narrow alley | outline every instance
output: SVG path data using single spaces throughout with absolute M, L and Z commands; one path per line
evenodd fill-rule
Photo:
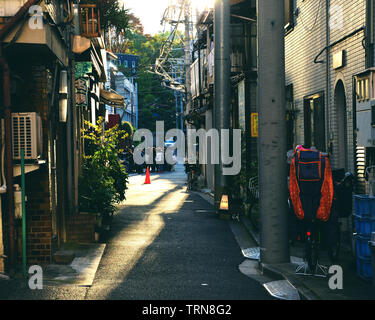
M 267 299 L 271 298 L 260 284 L 240 272 L 239 265 L 245 260 L 232 232 L 228 221 L 220 220 L 215 214 L 212 206 L 198 194 L 186 192 L 186 178 L 183 166 L 177 166 L 176 171 L 169 173 L 151 174 L 151 185 L 144 185 L 145 174 L 130 177 L 127 199 L 112 222 L 112 227 L 104 240 L 107 244 L 91 287 L 67 286 L 44 286 L 43 290 L 30 290 L 24 282 L 12 281 L 3 286 L 5 299 L 87 299 L 182 300 L 242 300 Z
M 93 285 L 88 291 L 86 299 L 135 299 L 140 300 L 167 299 L 247 299 L 266 299 L 268 295 L 261 285 L 241 274 L 238 267 L 244 259 L 227 222 L 217 218 L 210 204 L 196 194 L 190 194 L 186 192 L 184 167 L 179 166 L 175 172 L 151 175 L 151 185 L 144 185 L 144 175 L 131 177 L 126 201 L 120 214 L 114 219 L 104 255 L 98 269 Z

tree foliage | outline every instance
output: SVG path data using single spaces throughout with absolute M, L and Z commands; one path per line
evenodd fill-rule
M 159 56 L 162 45 L 166 42 L 170 35 L 169 32 L 161 33 L 152 36 L 143 34 L 135 30 L 128 33 L 128 44 L 125 53 L 134 54 L 139 56 L 139 66 L 137 70 L 138 93 L 139 105 L 139 127 L 149 129 L 155 132 L 156 121 L 164 121 L 166 130 L 176 127 L 176 103 L 174 91 L 162 86 L 162 78 L 152 72 L 156 60 Z M 178 40 L 173 43 L 173 50 L 171 53 L 171 58 L 180 58 L 184 53 Z M 125 75 L 130 76 L 130 70 L 125 68 L 119 68 Z M 167 69 L 171 66 L 167 65 Z
M 118 130 L 117 126 L 107 130 L 103 130 L 103 120 L 101 117 L 96 126 L 86 121 L 87 129 L 83 130 L 83 137 L 85 141 L 85 154 L 82 169 L 82 173 L 79 180 L 79 188 L 80 210 L 87 212 L 98 213 L 107 216 L 112 215 L 115 209 L 114 204 L 119 203 L 125 199 L 125 192 L 127 188 L 128 176 L 126 171 L 119 161 L 118 153 L 123 151 L 118 149 L 120 140 L 125 139 L 127 134 L 126 131 Z

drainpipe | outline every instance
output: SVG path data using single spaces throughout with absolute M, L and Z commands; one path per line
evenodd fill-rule
M 14 226 L 14 204 L 13 181 L 13 166 L 12 143 L 11 121 L 11 117 L 10 78 L 9 67 L 6 61 L 1 55 L 1 46 L 0 49 L 0 67 L 3 72 L 3 100 L 5 111 L 4 110 L 5 120 L 5 136 L 6 170 L 7 191 L 7 214 L 9 229 L 9 258 L 10 268 L 13 268 L 15 265 L 15 249 Z
M 326 54 L 326 103 L 325 107 L 326 119 L 326 127 L 327 132 L 326 141 L 328 141 L 328 146 L 327 150 L 331 153 L 333 152 L 332 129 L 331 126 L 330 113 L 330 109 L 329 107 L 331 102 L 330 93 L 330 50 L 329 46 L 330 42 L 330 0 L 326 1 L 326 45 L 327 49 Z
M 12 143 L 11 118 L 11 103 L 10 80 L 10 73 L 8 64 L 2 54 L 1 42 L 5 39 L 4 38 L 26 14 L 31 6 L 39 2 L 41 0 L 29 0 L 19 10 L 0 31 L 0 68 L 3 73 L 3 96 L 5 125 L 6 167 L 6 179 L 8 184 L 7 189 L 7 214 L 9 230 L 9 265 L 10 269 L 14 269 L 15 265 L 15 246 L 14 213 L 14 204 L 13 181 L 13 166 Z

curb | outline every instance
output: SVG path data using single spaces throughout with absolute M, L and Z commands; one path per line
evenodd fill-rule
M 302 299 L 303 300 L 322 300 L 320 297 L 315 294 L 312 290 L 307 287 L 293 276 L 289 276 L 281 271 L 275 266 L 270 265 L 262 263 L 259 263 L 259 266 L 262 272 L 267 275 L 271 277 L 280 279 L 281 277 L 281 280 L 286 280 L 296 288 L 298 292 Z
M 307 300 L 321 300 L 321 298 L 310 289 L 306 286 L 294 276 L 283 272 L 277 268 L 277 266 L 266 264 L 260 262 L 259 267 L 262 272 L 270 277 L 282 280 L 287 280 L 296 288 L 300 295 L 302 299 Z M 257 245 L 260 246 L 260 238 L 259 233 L 255 232 L 252 227 L 251 222 L 246 216 L 240 214 L 240 221 L 248 232 Z
M 207 193 L 207 192 L 191 190 L 186 190 L 192 193 L 198 194 L 200 196 L 210 204 L 213 206 L 215 205 L 214 201 L 214 197 L 212 193 Z
M 257 246 L 260 246 L 260 238 L 259 233 L 255 232 L 252 227 L 251 222 L 248 217 L 244 216 L 245 215 L 240 215 L 240 221 L 248 232 L 249 232 L 254 241 L 256 242 Z
M 270 265 L 259 262 L 259 267 L 260 271 L 271 278 L 282 280 L 286 280 L 292 284 L 297 290 L 302 300 L 321 300 L 321 298 L 310 289 L 306 286 L 294 276 L 283 272 L 277 268 L 277 266 Z M 245 228 L 246 230 L 258 246 L 260 245 L 260 238 L 259 233 L 255 232 L 252 227 L 251 222 L 248 218 L 241 214 L 239 220 Z M 205 200 L 214 206 L 214 199 L 212 194 L 206 192 L 200 191 L 192 191 L 201 196 Z M 285 266 L 290 264 L 284 264 Z

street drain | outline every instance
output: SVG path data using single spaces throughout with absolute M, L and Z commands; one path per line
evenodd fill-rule
M 256 248 L 252 248 L 242 249 L 242 253 L 244 257 L 253 260 L 259 260 L 260 258 L 260 247 L 254 247 Z

